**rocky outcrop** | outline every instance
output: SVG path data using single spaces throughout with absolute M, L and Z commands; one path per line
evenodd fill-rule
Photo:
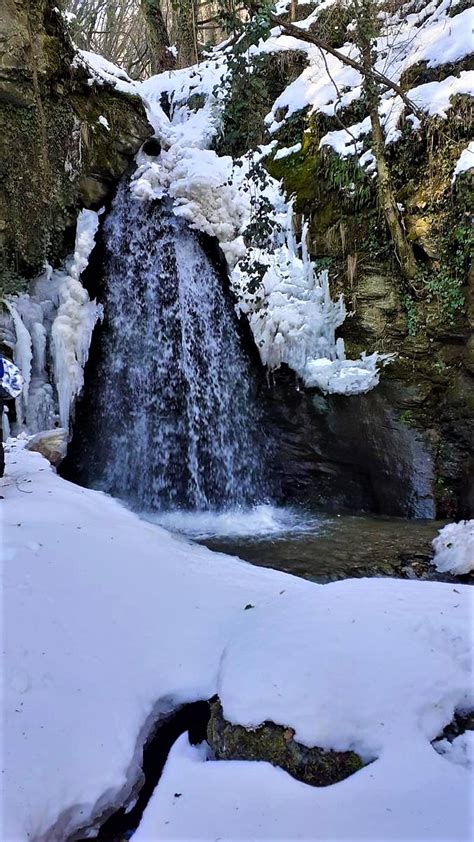
M 314 392 L 293 399 L 277 377 L 275 397 L 285 416 L 285 440 L 304 453 L 303 474 L 296 483 L 311 485 L 310 474 L 316 479 L 323 499 L 346 480 L 364 487 L 369 473 L 374 499 L 371 504 L 365 492 L 355 494 L 364 508 L 384 513 L 417 514 L 409 500 L 414 485 L 431 475 L 429 495 L 434 502 L 433 511 L 440 517 L 471 517 L 474 513 L 474 339 L 474 274 L 469 269 L 472 240 L 469 217 L 474 181 L 474 171 L 466 172 L 453 183 L 453 171 L 472 131 L 472 103 L 460 96 L 445 120 L 430 120 L 418 134 L 404 127 L 400 141 L 390 146 L 390 164 L 399 203 L 403 206 L 407 232 L 416 253 L 420 273 L 411 285 L 402 278 L 378 206 L 373 180 L 350 158 L 340 158 L 331 150 L 320 149 L 320 139 L 329 130 L 340 128 L 332 119 L 299 111 L 287 121 L 281 143 L 288 146 L 301 142 L 301 150 L 292 156 L 266 162 L 270 173 L 283 181 L 287 194 L 295 196 L 295 210 L 309 221 L 310 250 L 321 266 L 329 269 L 333 292 L 343 292 L 350 314 L 340 331 L 351 359 L 363 351 L 396 352 L 396 360 L 382 372 L 382 384 L 374 394 L 358 399 L 322 399 Z M 305 430 L 299 436 L 295 427 L 294 406 Z M 356 113 L 343 114 L 343 123 L 349 125 Z M 346 440 L 335 441 L 342 431 Z
M 52 0 L 3 0 L 0 39 L 0 134 L 2 138 L 2 159 L 0 177 L 0 293 L 25 290 L 26 279 L 37 273 L 47 260 L 54 266 L 72 246 L 76 215 L 80 207 L 96 209 L 102 205 L 143 141 L 151 133 L 141 101 L 136 97 L 117 92 L 112 85 L 90 85 L 86 69 L 74 66 L 74 51 L 67 35 L 61 13 Z
M 220 700 L 213 700 L 211 704 L 211 713 L 207 733 L 208 742 L 218 760 L 251 760 L 266 761 L 283 769 L 295 778 L 313 786 L 327 786 L 343 780 L 356 772 L 364 765 L 361 759 L 356 753 L 349 751 L 345 752 L 325 751 L 317 747 L 309 748 L 295 741 L 293 729 L 267 722 L 254 729 L 248 729 L 242 726 L 233 724 L 224 719 Z
M 416 424 L 411 407 L 418 407 L 423 397 L 401 381 L 383 381 L 374 391 L 358 396 L 323 395 L 315 390 L 299 389 L 292 372 L 282 372 L 278 374 L 270 391 L 270 413 L 278 446 L 277 468 L 279 473 L 278 483 L 284 501 L 332 511 L 363 511 L 396 516 L 431 518 L 436 514 L 435 485 L 435 463 L 437 448 L 435 432 L 429 433 Z

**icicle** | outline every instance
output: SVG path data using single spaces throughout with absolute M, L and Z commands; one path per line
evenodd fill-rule
M 394 355 L 364 354 L 357 360 L 346 360 L 343 340 L 336 337 L 336 331 L 345 320 L 346 310 L 342 294 L 335 302 L 331 297 L 328 270 L 317 273 L 310 258 L 308 247 L 308 222 L 303 222 L 301 244 L 297 247 L 292 221 L 293 217 L 291 202 L 285 218 L 284 241 L 272 254 L 258 250 L 251 251 L 250 260 L 266 267 L 261 285 L 251 298 L 246 291 L 249 281 L 248 275 L 237 267 L 233 274 L 233 282 L 237 295 L 246 298 L 246 310 L 254 337 L 263 363 L 273 370 L 285 363 L 300 375 L 306 385 L 327 392 L 350 394 L 362 393 L 374 387 L 379 382 L 379 367 L 392 359 Z
M 95 242 L 95 236 L 99 225 L 98 214 L 92 211 L 84 210 L 78 215 L 75 251 L 69 274 L 59 288 L 59 308 L 51 329 L 53 364 L 59 403 L 61 425 L 68 430 L 71 411 L 76 397 L 83 387 L 83 369 L 88 357 L 92 333 L 97 320 L 102 317 L 102 306 L 91 300 L 79 279 L 86 266 Z

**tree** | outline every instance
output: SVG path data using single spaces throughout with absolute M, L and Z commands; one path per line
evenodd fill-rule
M 177 67 L 182 68 L 194 64 L 198 59 L 197 22 L 197 11 L 196 0 L 176 0 L 173 6 L 176 22 L 175 26 L 177 55 Z
M 373 0 L 353 0 L 356 24 L 355 37 L 361 57 L 365 96 L 371 123 L 372 137 L 372 150 L 376 163 L 378 180 L 377 185 L 380 205 L 383 211 L 404 277 L 412 282 L 417 274 L 417 265 L 413 249 L 402 226 L 397 205 L 392 179 L 385 152 L 385 141 L 379 113 L 380 93 L 379 86 L 373 74 L 376 57 L 374 43 L 379 26 Z
M 142 78 L 150 74 L 151 57 L 147 38 L 146 21 L 141 9 L 139 0 L 66 0 L 65 10 L 72 39 L 79 48 L 99 53 L 109 60 L 122 67 L 134 78 Z
M 170 41 L 163 14 L 159 0 L 140 0 L 141 9 L 145 18 L 146 26 L 146 35 L 152 73 L 159 73 L 163 71 L 172 69 L 175 65 L 175 58 L 170 48 Z

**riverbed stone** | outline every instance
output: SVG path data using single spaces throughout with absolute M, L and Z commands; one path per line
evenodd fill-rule
M 208 742 L 218 760 L 247 760 L 266 761 L 283 769 L 295 778 L 313 786 L 328 786 L 343 780 L 358 771 L 364 764 L 362 760 L 355 752 L 349 751 L 344 752 L 326 751 L 317 747 L 307 747 L 295 740 L 292 728 L 270 722 L 266 722 L 253 730 L 228 722 L 224 717 L 221 703 L 219 699 L 211 701 L 211 713 L 207 733 Z

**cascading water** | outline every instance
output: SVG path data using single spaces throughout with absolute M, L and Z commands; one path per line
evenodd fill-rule
M 98 367 L 85 396 L 91 421 L 81 424 L 72 444 L 71 459 L 80 464 L 79 477 L 88 484 L 99 487 L 146 510 L 227 508 L 259 502 L 264 495 L 258 411 L 254 400 L 251 370 L 241 345 L 234 308 L 218 274 L 202 248 L 198 238 L 183 221 L 175 217 L 168 202 L 144 205 L 133 198 L 127 184 L 121 186 L 104 226 L 105 258 L 103 303 L 106 317 L 100 341 Z

